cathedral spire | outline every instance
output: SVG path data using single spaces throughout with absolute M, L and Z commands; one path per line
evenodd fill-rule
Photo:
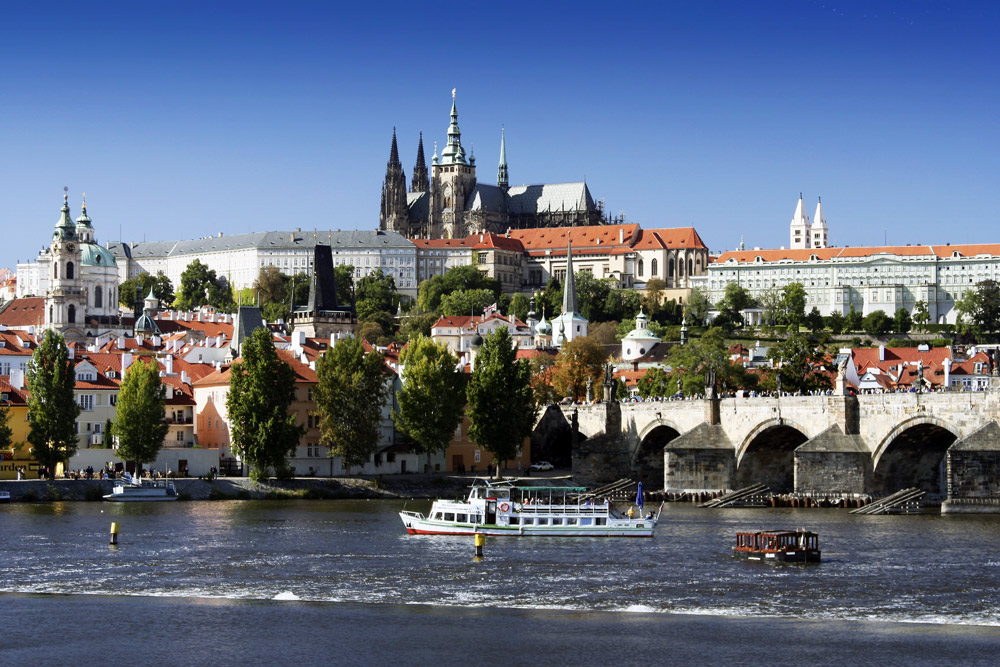
M 396 166 L 402 167 L 399 159 L 398 152 L 396 132 L 396 128 L 394 126 L 392 140 L 390 160 L 389 159 L 388 165 L 390 168 Z
M 72 239 L 75 235 L 75 226 L 71 218 L 68 202 L 68 188 L 64 188 L 64 201 L 61 210 L 61 215 L 55 226 L 54 236 L 64 239 Z
M 383 186 L 380 216 L 380 228 L 384 230 L 391 230 L 405 233 L 408 216 L 405 173 L 399 160 L 396 132 L 394 127 L 390 157 Z
M 508 176 L 508 169 L 506 157 L 504 128 L 502 126 L 501 133 L 500 159 L 498 169 L 498 178 L 497 183 L 499 187 L 506 191 L 509 187 Z
M 425 159 L 421 131 L 418 145 L 418 149 L 415 167 L 414 167 L 410 191 L 416 193 L 429 191 L 429 187 L 428 172 Z

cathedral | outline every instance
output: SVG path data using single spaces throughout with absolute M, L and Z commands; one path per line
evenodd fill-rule
M 444 148 L 439 157 L 436 146 L 428 176 L 421 133 L 411 182 L 408 191 L 404 170 L 400 162 L 395 129 L 382 194 L 379 228 L 397 232 L 411 239 L 462 238 L 482 232 L 505 233 L 510 229 L 598 225 L 605 222 L 601 205 L 594 201 L 585 182 L 509 186 L 505 139 L 502 131 L 496 185 L 482 183 L 477 180 L 475 155 L 467 155 L 462 145 L 454 90 L 450 121 Z

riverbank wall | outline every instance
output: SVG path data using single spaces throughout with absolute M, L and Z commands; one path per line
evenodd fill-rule
M 180 500 L 281 499 L 392 499 L 430 499 L 442 497 L 464 496 L 472 478 L 440 475 L 395 475 L 375 478 L 297 478 L 290 480 L 271 480 L 261 485 L 247 478 L 220 477 L 210 481 L 202 478 L 179 478 L 174 481 Z M 0 491 L 9 491 L 12 502 L 98 501 L 111 492 L 115 482 L 108 480 L 59 480 L 44 480 L 0 481 Z

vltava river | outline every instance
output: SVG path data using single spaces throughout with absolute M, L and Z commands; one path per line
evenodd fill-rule
M 841 510 L 712 510 L 668 503 L 653 539 L 495 538 L 487 543 L 485 560 L 474 562 L 472 538 L 407 535 L 397 517 L 402 501 L 222 501 L 133 504 L 89 503 L 19 504 L 0 507 L 0 606 L 16 628 L 0 647 L 0 663 L 72 664 L 91 636 L 95 647 L 112 636 L 177 652 L 180 664 L 235 664 L 297 641 L 293 656 L 299 664 L 372 663 L 384 652 L 407 665 L 431 661 L 467 664 L 468 651 L 501 650 L 511 665 L 558 650 L 579 652 L 580 663 L 631 662 L 626 654 L 705 664 L 735 659 L 774 641 L 780 655 L 787 650 L 812 651 L 810 663 L 848 664 L 869 662 L 873 651 L 886 650 L 885 665 L 905 655 L 910 663 L 932 664 L 937 648 L 970 663 L 988 664 L 1000 642 L 1000 516 L 852 516 Z M 820 533 L 823 562 L 818 565 L 775 565 L 736 560 L 729 554 L 735 531 L 801 527 Z M 356 652 L 333 661 L 324 647 L 327 642 Z M 108 547 L 110 522 L 121 525 L 119 548 Z M 31 637 L 55 642 L 43 654 Z M 408 509 L 426 510 L 430 502 L 409 501 Z M 529 645 L 519 638 L 543 634 Z

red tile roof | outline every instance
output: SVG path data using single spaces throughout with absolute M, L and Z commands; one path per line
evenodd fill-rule
M 693 226 L 682 228 L 674 228 L 641 230 L 639 238 L 632 247 L 636 249 L 662 249 L 683 248 L 708 249 Z
M 40 297 L 16 298 L 0 309 L 0 323 L 10 328 L 25 328 L 29 326 L 39 326 L 44 323 L 44 298 Z
M 723 253 L 716 261 L 724 262 L 732 258 L 739 262 L 753 262 L 758 255 L 765 263 L 787 259 L 798 261 L 808 261 L 813 254 L 820 260 L 828 260 L 838 258 L 850 258 L 869 257 L 881 254 L 889 254 L 901 256 L 922 256 L 944 258 L 950 257 L 955 253 L 962 257 L 972 257 L 983 254 L 1000 257 L 1000 244 L 977 244 L 973 245 L 889 246 L 854 247 L 835 247 L 819 249 L 777 249 L 730 251 Z

